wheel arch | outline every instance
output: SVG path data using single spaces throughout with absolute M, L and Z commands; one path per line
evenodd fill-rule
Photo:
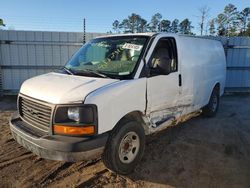
M 215 89 L 220 92 L 219 93 L 220 96 L 222 92 L 221 91 L 221 85 L 219 81 L 217 81 L 214 85 L 212 90 L 210 94 L 210 97 L 214 89 Z
M 217 81 L 212 85 L 214 86 L 210 88 L 213 88 L 211 89 L 206 102 L 206 106 L 208 104 L 211 96 L 214 89 L 219 90 L 220 97 L 222 92 L 221 91 L 221 85 L 219 81 Z
M 146 118 L 143 112 L 136 110 L 138 111 L 132 111 L 126 114 L 121 118 L 120 119 L 115 125 L 112 130 L 116 128 L 119 124 L 119 123 L 125 119 L 129 119 L 134 120 L 140 123 L 140 124 L 143 128 L 145 132 L 145 134 L 148 134 L 149 130 L 149 127 L 147 122 L 145 122 L 145 118 Z

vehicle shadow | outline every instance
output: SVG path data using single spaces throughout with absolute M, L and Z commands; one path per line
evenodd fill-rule
M 189 127 L 192 127 L 192 123 L 195 119 L 199 119 L 202 117 L 197 117 L 188 121 L 192 121 L 187 123 L 183 123 L 166 129 L 155 134 L 147 137 L 147 141 L 146 146 L 143 157 L 140 163 L 133 174 L 128 177 L 135 181 L 144 181 L 154 183 L 158 185 L 181 186 L 184 186 L 179 179 L 180 176 L 185 170 L 183 162 L 184 162 L 183 157 L 187 157 L 182 153 L 180 153 L 181 148 L 182 149 L 188 150 L 187 146 L 177 144 L 184 138 L 182 132 Z
M 229 140 L 234 138 L 225 137 L 223 132 L 224 126 L 221 122 L 221 117 L 211 118 L 203 118 L 202 116 L 198 116 L 178 125 L 171 127 L 147 138 L 147 143 L 143 158 L 133 174 L 127 176 L 132 180 L 144 184 L 144 183 L 155 186 L 193 187 L 227 187 L 231 185 L 242 186 L 250 185 L 249 174 L 250 161 L 243 162 L 244 153 L 240 148 L 240 144 L 235 137 L 234 144 L 232 144 Z

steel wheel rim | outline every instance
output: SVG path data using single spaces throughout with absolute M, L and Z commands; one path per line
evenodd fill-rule
M 140 139 L 137 133 L 133 132 L 128 132 L 121 140 L 119 147 L 119 158 L 122 163 L 126 163 L 127 164 L 133 162 L 136 157 L 139 151 L 140 147 Z
M 216 110 L 218 103 L 218 101 L 217 96 L 214 96 L 212 102 L 212 111 L 214 112 Z

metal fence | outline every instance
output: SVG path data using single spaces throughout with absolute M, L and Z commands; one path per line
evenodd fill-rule
M 228 39 L 226 48 L 227 60 L 227 73 L 226 86 L 226 90 L 230 92 L 250 92 L 250 37 L 233 37 Z
M 29 31 L 12 31 L 2 30 L 0 33 L 0 95 L 5 94 L 5 95 L 17 93 L 23 81 L 29 78 L 37 75 L 46 73 L 59 68 L 63 66 L 67 61 L 83 43 L 83 32 L 51 32 Z M 103 34 L 99 33 L 86 33 L 86 41 Z
M 29 31 L 7 31 L 2 30 L 0 33 L 0 95 L 16 94 L 18 91 L 23 81 L 29 78 L 37 75 L 46 73 L 59 68 L 64 65 L 71 56 L 83 43 L 83 32 L 51 32 Z M 237 92 L 250 92 L 250 37 L 236 37 L 228 38 L 222 37 L 224 38 L 218 38 L 224 45 L 227 58 L 227 70 L 226 91 Z M 103 34 L 97 33 L 86 33 L 86 41 Z

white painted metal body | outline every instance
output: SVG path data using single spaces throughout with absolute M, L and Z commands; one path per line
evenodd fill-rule
M 145 57 L 145 61 L 141 60 L 134 78 L 130 80 L 120 80 L 105 78 L 98 78 L 69 75 L 65 75 L 57 73 L 51 73 L 32 78 L 24 83 L 21 88 L 20 93 L 50 103 L 56 104 L 79 103 L 83 102 L 86 104 L 96 104 L 98 109 L 98 133 L 100 134 L 112 130 L 121 118 L 132 112 L 139 112 L 151 132 L 158 130 L 154 124 L 169 117 L 172 121 L 181 116 L 197 110 L 208 104 L 211 93 L 216 84 L 220 84 L 220 96 L 224 92 L 226 69 L 226 62 L 223 48 L 220 42 L 214 40 L 170 34 L 156 34 Z M 161 37 L 171 37 L 175 39 L 177 47 L 178 61 L 178 71 L 167 75 L 162 75 L 151 77 L 139 77 L 145 62 L 147 63 L 158 41 Z M 182 81 L 181 87 L 179 84 L 179 75 L 181 75 Z M 154 34 L 146 34 L 152 36 Z

